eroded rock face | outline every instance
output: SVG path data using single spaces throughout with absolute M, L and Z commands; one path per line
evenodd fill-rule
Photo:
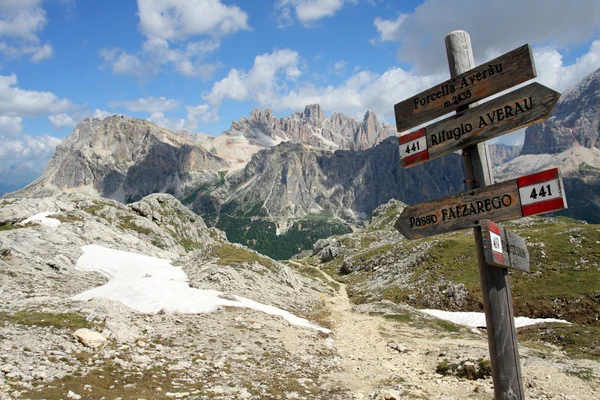
M 550 118 L 543 122 L 527 128 L 523 148 L 521 154 L 551 154 L 560 153 L 570 148 L 576 143 L 587 148 L 600 148 L 599 134 L 600 128 L 600 68 L 575 85 L 564 92 L 552 111 Z
M 42 177 L 12 196 L 33 196 L 40 197 L 65 191 L 76 191 L 94 194 L 124 202 L 136 201 L 149 194 L 157 192 L 167 192 L 179 197 L 184 196 L 193 187 L 218 180 L 217 171 L 228 169 L 229 163 L 217 156 L 173 133 L 144 120 L 114 116 L 103 119 L 86 119 L 77 125 L 72 133 L 57 148 Z
M 464 190 L 462 161 L 459 156 L 454 154 L 408 169 L 402 169 L 399 163 L 399 152 L 396 140 L 391 138 L 370 149 L 362 151 L 341 150 L 333 153 L 319 150 L 301 144 L 286 142 L 255 154 L 244 170 L 231 175 L 228 182 L 233 191 L 227 193 L 218 191 L 213 194 L 214 202 L 208 203 L 205 198 L 195 201 L 193 208 L 197 213 L 209 212 L 216 213 L 219 208 L 228 212 L 240 212 L 250 210 L 257 205 L 270 216 L 283 232 L 290 226 L 291 222 L 310 213 L 326 212 L 345 221 L 363 221 L 378 207 L 393 198 L 409 204 L 417 203 L 441 197 Z M 227 197 L 225 204 L 219 204 L 218 200 Z M 206 209 L 212 205 L 213 211 Z
M 500 165 L 510 161 L 515 158 L 519 156 L 522 146 L 518 145 L 509 145 L 498 143 L 488 145 L 490 153 L 492 164 L 494 166 Z
M 252 111 L 249 118 L 244 117 L 237 121 L 233 122 L 231 128 L 223 133 L 224 136 L 245 136 L 250 139 L 252 143 L 259 143 L 262 136 L 281 141 L 305 142 L 318 148 L 329 149 L 347 149 L 362 150 L 372 147 L 388 137 L 397 135 L 394 127 L 387 123 L 379 123 L 376 115 L 371 111 L 367 111 L 362 122 L 356 119 L 341 113 L 335 113 L 327 120 L 322 109 L 317 103 L 305 107 L 304 111 L 293 113 L 290 117 L 279 118 L 275 117 L 270 109 L 256 109 Z

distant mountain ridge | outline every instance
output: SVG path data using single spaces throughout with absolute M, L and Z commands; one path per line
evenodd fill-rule
M 577 143 L 585 148 L 600 148 L 600 68 L 584 78 L 581 82 L 565 91 L 555 106 L 549 118 L 545 121 L 527 128 L 521 155 L 532 154 L 554 154 L 563 152 Z
M 495 169 L 498 180 L 504 180 L 550 168 L 558 168 L 562 175 L 569 208 L 555 214 L 564 215 L 594 223 L 600 223 L 600 68 L 584 78 L 581 82 L 565 91 L 555 106 L 549 118 L 542 123 L 530 126 L 526 130 L 523 148 L 519 156 Z

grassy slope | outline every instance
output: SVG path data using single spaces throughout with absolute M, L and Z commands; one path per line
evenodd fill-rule
M 549 325 L 524 329 L 520 333 L 521 340 L 543 340 L 561 346 L 572 356 L 600 357 L 600 267 L 600 226 L 560 217 L 556 218 L 534 218 L 506 223 L 502 225 L 526 239 L 531 259 L 531 269 L 530 273 L 510 272 L 510 279 L 515 315 L 562 318 L 575 323 L 571 326 Z M 345 256 L 321 265 L 323 269 L 339 281 L 348 284 L 348 292 L 355 303 L 386 299 L 399 303 L 406 303 L 419 308 L 438 307 L 463 311 L 482 311 L 480 286 L 477 262 L 472 234 L 468 230 L 412 241 L 401 239 L 390 243 L 391 228 L 373 229 L 368 228 L 360 232 L 338 238 L 345 250 Z M 386 266 L 385 261 L 403 259 L 413 248 L 424 249 L 423 257 L 411 264 L 411 273 L 403 280 L 396 281 L 375 293 L 369 290 L 369 285 Z M 436 285 L 439 291 L 444 289 L 438 285 L 445 280 L 464 284 L 468 291 L 468 296 L 464 306 L 459 308 L 451 304 L 444 305 L 443 295 L 438 299 L 429 294 L 437 292 L 430 289 Z M 372 268 L 346 274 L 340 273 L 344 259 Z M 378 238 L 385 238 L 380 243 Z

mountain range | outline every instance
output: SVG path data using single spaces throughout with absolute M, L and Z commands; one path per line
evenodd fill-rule
M 11 195 L 16 197 L 43 196 L 64 191 L 78 191 L 127 203 L 137 201 L 149 194 L 159 192 L 172 194 L 212 225 L 224 230 L 231 239 L 278 259 L 286 258 L 312 245 L 317 239 L 349 231 L 366 220 L 377 207 L 393 198 L 411 205 L 464 190 L 462 161 L 457 153 L 407 170 L 399 167 L 399 153 L 393 125 L 379 122 L 375 114 L 369 110 L 361 121 L 336 112 L 328 120 L 319 105 L 309 105 L 304 110 L 283 118 L 276 118 L 269 109 L 252 111 L 249 118 L 243 117 L 220 136 L 171 132 L 146 121 L 120 116 L 85 120 L 78 124 L 71 135 L 58 146 L 43 175 L 29 186 Z M 496 144 L 490 146 L 498 180 L 510 179 L 548 167 L 559 167 L 563 175 L 570 208 L 562 213 L 592 222 L 600 222 L 600 152 L 598 140 L 598 127 L 600 119 L 600 69 L 565 92 L 547 121 L 527 128 L 523 147 Z

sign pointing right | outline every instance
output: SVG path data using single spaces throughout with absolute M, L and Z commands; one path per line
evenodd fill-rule
M 476 144 L 530 125 L 545 120 L 560 97 L 560 93 L 538 83 L 532 83 L 526 86 L 442 120 L 421 129 L 399 137 L 401 165 L 407 168 Z

